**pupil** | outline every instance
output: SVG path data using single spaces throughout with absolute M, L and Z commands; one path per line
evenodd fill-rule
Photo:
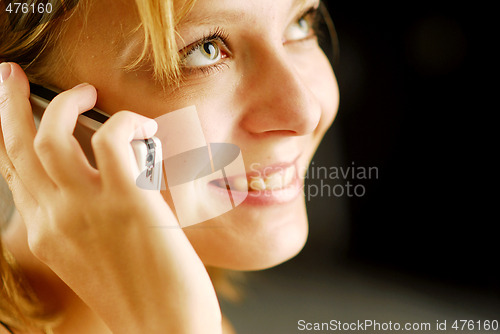
M 217 50 L 213 44 L 213 43 L 209 42 L 211 43 L 205 43 L 203 46 L 203 50 L 206 55 L 211 59 L 212 59 L 216 58 L 218 54 Z
M 308 22 L 303 18 L 301 18 L 298 23 L 299 23 L 300 28 L 304 31 L 307 31 L 308 29 Z

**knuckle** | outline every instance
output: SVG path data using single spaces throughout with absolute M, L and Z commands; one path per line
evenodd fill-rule
M 37 134 L 34 140 L 34 144 L 33 142 L 35 152 L 39 155 L 49 155 L 57 149 L 57 142 L 50 136 Z
M 47 264 L 57 261 L 60 257 L 71 244 L 75 244 L 77 240 L 83 236 L 85 232 L 84 228 L 78 224 L 70 223 L 71 217 L 67 215 L 65 216 L 51 211 L 59 209 L 57 208 L 52 208 L 45 212 L 46 217 L 41 216 L 40 223 L 35 226 L 31 225 L 28 229 L 28 245 L 30 250 L 38 259 Z
M 95 132 L 91 138 L 91 143 L 93 150 L 101 150 L 106 149 L 112 147 L 113 141 L 114 141 L 113 136 L 109 131 L 103 131 L 106 129 L 101 129 L 96 132 L 96 134 Z
M 98 131 L 94 133 L 91 138 L 91 145 L 94 150 L 96 150 L 101 144 L 104 140 L 103 139 L 102 131 Z
M 124 126 L 128 126 L 134 122 L 136 114 L 130 111 L 125 110 L 121 110 L 113 115 L 111 120 L 115 125 L 120 127 Z
M 70 90 L 66 90 L 66 91 L 61 92 L 54 97 L 54 99 L 52 99 L 51 103 L 59 103 L 64 102 L 67 98 L 71 96 L 71 92 Z
M 29 231 L 32 233 L 28 233 L 28 246 L 33 255 L 41 261 L 45 263 L 49 262 L 51 258 L 52 249 L 51 248 L 51 243 L 46 236 L 46 233 L 39 231 Z
M 16 174 L 12 166 L 2 166 L 1 171 L 2 174 L 10 190 L 12 191 L 14 187 L 15 180 Z

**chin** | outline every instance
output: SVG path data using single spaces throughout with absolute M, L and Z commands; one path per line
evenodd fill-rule
M 302 249 L 307 241 L 308 231 L 308 224 L 304 198 L 298 198 L 291 203 L 269 208 L 240 207 L 226 214 L 209 221 L 183 229 L 205 265 L 227 269 L 245 271 L 249 271 L 267 269 L 280 264 L 296 256 Z
M 271 268 L 289 260 L 296 256 L 303 248 L 307 240 L 308 232 L 308 225 L 306 220 L 305 222 L 293 228 L 279 232 L 270 238 L 262 238 L 265 239 L 254 252 L 250 253 L 245 257 L 241 256 L 239 261 L 230 268 L 228 269 L 247 271 L 261 270 Z

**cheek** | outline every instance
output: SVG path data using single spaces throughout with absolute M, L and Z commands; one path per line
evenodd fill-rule
M 202 126 L 205 137 L 208 142 L 226 142 L 233 138 L 237 130 L 238 118 L 237 105 L 235 104 L 233 91 L 231 89 L 232 85 L 227 78 L 222 77 L 217 80 L 217 84 L 214 84 L 209 87 L 205 87 L 201 92 L 189 100 L 189 104 L 195 105 L 197 110 L 199 119 Z
M 234 135 L 236 128 L 236 120 L 231 114 L 231 104 L 229 99 L 222 98 L 215 100 L 204 101 L 197 105 L 198 114 L 201 122 L 206 140 L 214 143 L 231 141 Z

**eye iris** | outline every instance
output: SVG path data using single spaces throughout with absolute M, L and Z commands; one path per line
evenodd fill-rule
M 216 46 L 214 42 L 207 42 L 202 45 L 201 50 L 205 56 L 211 60 L 213 60 L 217 58 L 219 54 L 219 50 Z
M 308 21 L 304 18 L 300 18 L 302 19 L 299 19 L 298 24 L 300 28 L 303 32 L 308 32 L 309 30 L 309 25 Z

